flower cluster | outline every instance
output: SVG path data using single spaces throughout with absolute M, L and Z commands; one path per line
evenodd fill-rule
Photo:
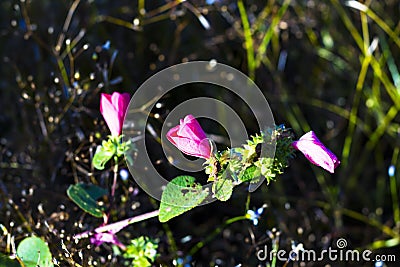
M 193 156 L 200 157 L 206 159 L 206 172 L 209 176 L 209 181 L 215 181 L 228 178 L 227 174 L 231 175 L 235 184 L 250 181 L 254 182 L 261 176 L 267 177 L 267 182 L 274 179 L 277 175 L 282 173 L 284 168 L 288 167 L 288 161 L 293 155 L 295 149 L 301 151 L 311 163 L 321 167 L 332 173 L 340 162 L 334 154 L 320 142 L 313 131 L 311 131 L 302 136 L 298 141 L 294 141 L 291 132 L 282 125 L 275 127 L 252 137 L 243 147 L 237 148 L 233 148 L 222 151 L 212 151 L 212 147 L 203 130 L 195 118 L 191 115 L 187 115 L 184 119 L 180 121 L 180 125 L 173 128 L 167 133 L 168 140 L 184 153 Z M 261 157 L 261 147 L 265 145 L 276 145 L 275 157 Z
M 284 168 L 288 167 L 290 159 L 293 155 L 294 150 L 291 146 L 292 140 L 292 136 L 288 129 L 281 125 L 251 137 L 242 147 L 232 148 L 214 153 L 213 157 L 208 160 L 206 169 L 206 173 L 209 174 L 209 181 L 216 181 L 220 179 L 232 178 L 235 185 L 245 182 L 258 182 L 263 175 L 266 178 L 268 183 L 278 175 L 282 173 Z M 276 146 L 276 151 L 275 156 L 262 154 L 263 145 L 268 150 Z
M 181 151 L 188 155 L 205 159 L 205 171 L 208 176 L 208 181 L 212 183 L 212 190 L 213 196 L 222 201 L 228 200 L 231 196 L 233 187 L 245 182 L 259 182 L 261 177 L 265 177 L 268 183 L 276 178 L 289 165 L 289 161 L 294 155 L 296 149 L 302 152 L 308 160 L 314 164 L 323 168 L 332 173 L 340 162 L 330 150 L 324 146 L 312 131 L 307 133 L 298 140 L 293 142 L 293 133 L 282 125 L 269 129 L 253 136 L 241 147 L 227 148 L 226 150 L 218 151 L 214 149 L 212 143 L 193 115 L 188 115 L 180 120 L 180 124 L 170 129 L 167 134 L 167 139 Z M 122 142 L 122 127 L 124 118 L 126 114 L 130 99 L 129 94 L 121 94 L 116 92 L 111 95 L 107 94 L 101 94 L 100 110 L 111 133 L 108 139 L 103 141 L 97 149 L 92 162 L 95 168 L 102 170 L 111 157 L 115 159 L 113 188 L 112 186 L 111 197 L 114 197 L 116 179 L 118 168 L 118 157 L 122 156 L 131 147 L 130 142 Z M 109 243 L 117 246 L 126 252 L 126 257 L 131 258 L 136 262 L 141 262 L 147 266 L 150 260 L 154 258 L 156 254 L 154 249 L 149 249 L 149 253 L 143 257 L 137 257 L 138 244 L 142 252 L 144 246 L 155 247 L 149 243 L 142 240 L 138 243 L 133 243 L 127 247 L 120 242 L 116 235 L 121 229 L 136 221 L 135 217 L 111 224 L 107 224 L 109 215 L 104 214 L 104 224 L 91 232 L 91 243 L 98 246 L 104 243 Z M 186 211 L 198 205 L 209 194 L 196 187 L 195 177 L 184 176 L 175 178 L 176 184 L 186 184 L 193 189 L 190 193 L 199 194 L 198 202 L 189 203 L 188 207 L 166 215 L 166 211 L 170 212 L 172 208 L 162 201 L 159 211 L 151 212 L 137 217 L 149 218 L 159 215 L 161 221 L 165 221 Z M 257 225 L 265 206 L 254 211 L 249 209 L 244 217 Z M 172 190 L 173 198 L 182 197 L 182 200 L 187 200 L 184 191 L 175 192 L 168 186 L 163 193 L 163 198 L 167 197 L 167 192 Z M 88 235 L 88 233 L 81 233 L 77 238 Z

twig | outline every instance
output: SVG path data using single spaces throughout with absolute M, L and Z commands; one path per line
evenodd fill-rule
M 114 223 L 98 227 L 92 231 L 86 231 L 82 233 L 73 236 L 74 239 L 79 239 L 88 237 L 95 233 L 99 233 L 108 232 L 116 233 L 131 224 L 149 219 L 158 216 L 160 210 L 156 210 L 151 212 L 140 215 L 133 217 Z

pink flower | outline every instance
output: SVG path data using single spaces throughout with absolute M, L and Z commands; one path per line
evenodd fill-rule
M 113 136 L 119 136 L 122 131 L 122 126 L 125 114 L 129 104 L 130 98 L 130 94 L 126 93 L 121 94 L 115 91 L 112 95 L 102 93 L 101 96 L 100 107 L 100 111 L 104 118 Z
M 200 157 L 206 159 L 210 158 L 212 149 L 204 131 L 203 130 L 196 119 L 192 115 L 188 115 L 182 120 L 180 120 L 180 125 L 176 126 L 169 130 L 166 136 L 170 142 L 176 146 L 179 150 L 188 155 Z
M 104 243 L 109 243 L 114 244 L 118 246 L 123 249 L 126 247 L 119 241 L 114 233 L 110 232 L 102 232 L 100 233 L 96 233 L 90 238 L 90 242 L 96 246 L 99 246 Z
M 299 140 L 292 143 L 292 146 L 302 152 L 309 161 L 314 164 L 321 167 L 329 172 L 334 173 L 334 169 L 341 163 L 336 156 L 327 148 L 322 144 L 313 131 L 310 131 L 302 136 Z

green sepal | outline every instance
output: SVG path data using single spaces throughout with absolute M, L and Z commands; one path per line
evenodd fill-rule
M 97 147 L 95 154 L 93 158 L 92 163 L 95 168 L 99 170 L 103 170 L 107 162 L 114 156 L 121 157 L 126 152 L 133 149 L 133 145 L 130 140 L 124 142 L 120 142 L 123 136 L 122 135 L 118 136 L 109 136 L 108 140 L 103 140 L 102 145 Z M 130 164 L 134 163 L 132 157 L 127 157 Z
M 99 170 L 103 170 L 105 166 L 105 165 L 114 155 L 116 151 L 116 147 L 108 140 L 109 141 L 103 141 L 101 146 L 98 146 L 96 150 L 95 154 L 93 158 L 92 163 L 95 168 Z

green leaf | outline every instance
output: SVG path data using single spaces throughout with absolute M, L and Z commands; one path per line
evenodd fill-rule
M 131 239 L 131 244 L 127 246 L 125 251 L 123 257 L 127 259 L 133 259 L 132 263 L 134 267 L 135 266 L 141 266 L 145 267 L 147 266 L 151 266 L 151 262 L 153 262 L 157 255 L 157 251 L 158 245 L 155 241 L 143 236 L 141 236 L 132 240 Z
M 21 266 L 17 260 L 14 260 L 12 259 L 8 256 L 0 253 L 0 267 L 21 267 Z
M 133 151 L 135 150 L 134 145 L 131 141 L 132 140 L 128 140 L 124 142 L 121 141 L 122 137 L 122 136 L 118 139 L 118 143 L 116 143 L 117 148 L 116 150 L 116 154 L 118 157 L 122 156 L 129 151 Z
M 212 190 L 217 199 L 218 199 L 221 201 L 227 201 L 231 197 L 233 189 L 233 184 L 232 180 L 228 179 L 220 179 L 213 183 Z
M 253 165 L 251 165 L 251 166 L 247 168 L 243 171 L 241 172 L 239 176 L 239 180 L 242 182 L 245 182 L 250 181 L 259 177 L 260 176 L 260 172 L 259 168 Z
M 103 215 L 104 210 L 105 212 L 105 207 L 99 205 L 96 201 L 97 199 L 106 194 L 107 194 L 107 190 L 104 189 L 95 185 L 90 185 L 79 183 L 78 184 L 70 186 L 67 191 L 67 194 L 71 200 L 75 203 L 82 209 L 86 212 L 96 217 L 101 218 Z
M 49 248 L 46 242 L 44 242 L 41 238 L 37 237 L 28 237 L 21 241 L 17 249 L 17 254 L 26 267 L 34 267 L 38 266 L 43 267 L 53 267 L 52 256 Z
M 95 168 L 99 170 L 103 170 L 105 166 L 106 163 L 114 156 L 115 150 L 116 149 L 109 149 L 112 147 L 104 144 L 107 144 L 103 142 L 103 145 L 98 147 L 93 158 L 92 163 Z
M 152 266 L 148 259 L 144 257 L 139 257 L 141 258 L 135 258 L 132 262 L 132 266 L 135 266 L 148 267 Z
M 267 179 L 267 183 L 268 183 L 276 177 L 276 173 L 280 173 L 281 168 L 278 167 L 278 169 L 274 164 L 274 159 L 270 158 L 260 158 L 255 164 L 259 169 L 262 175 Z
M 195 183 L 195 178 L 190 176 L 178 176 L 169 183 L 168 184 L 163 192 L 161 199 L 160 208 L 159 218 L 160 222 L 165 222 L 176 216 L 180 215 L 189 210 L 199 205 L 209 194 L 208 189 L 203 190 L 201 185 Z

